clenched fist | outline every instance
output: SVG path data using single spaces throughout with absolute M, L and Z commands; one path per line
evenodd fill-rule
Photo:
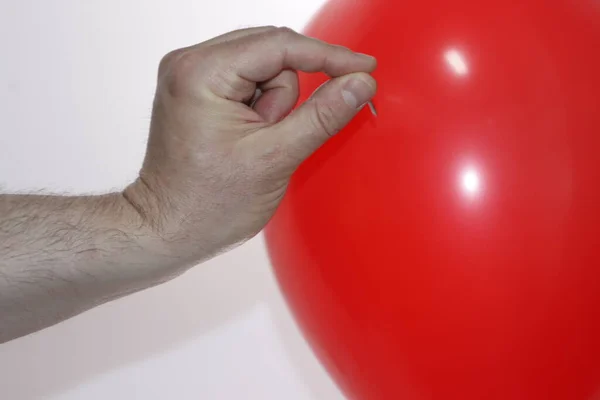
M 298 165 L 334 134 L 344 127 L 375 94 L 376 84 L 370 73 L 377 67 L 374 58 L 303 36 L 287 28 L 261 27 L 235 31 L 194 46 L 175 51 L 165 56 L 160 66 L 147 156 L 138 181 L 125 191 L 125 195 L 155 232 L 171 246 L 170 250 L 189 258 L 189 262 L 197 262 L 238 244 L 257 234 L 270 219 L 283 196 L 290 177 Z M 298 71 L 327 73 L 332 79 L 317 90 L 309 100 L 290 113 L 298 99 Z

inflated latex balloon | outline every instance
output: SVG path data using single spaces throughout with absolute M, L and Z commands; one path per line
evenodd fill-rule
M 589 0 L 452 0 L 341 0 L 328 3 L 306 29 L 305 34 L 377 56 L 379 90 L 374 102 L 378 116 L 365 107 L 357 118 L 302 165 L 295 175 L 283 203 L 266 231 L 268 248 L 280 286 L 302 330 L 318 356 L 349 399 L 364 400 L 600 400 L 600 2 Z M 327 79 L 320 75 L 301 75 L 302 100 Z

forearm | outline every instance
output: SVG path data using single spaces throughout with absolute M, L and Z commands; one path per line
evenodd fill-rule
M 76 197 L 13 195 L 0 195 L 0 343 L 47 327 L 98 305 L 136 291 L 161 283 L 182 272 L 176 257 L 169 253 L 159 237 L 149 228 L 136 208 L 120 193 L 100 196 Z

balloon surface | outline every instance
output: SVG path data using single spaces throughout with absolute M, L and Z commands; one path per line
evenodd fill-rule
M 305 34 L 377 56 L 379 92 L 373 101 L 379 116 L 364 108 L 353 122 L 307 160 L 295 174 L 282 204 L 265 232 L 271 260 L 284 295 L 313 350 L 350 400 L 600 400 L 600 2 L 588 0 L 452 0 L 340 0 L 327 3 L 305 30 Z M 301 75 L 301 99 L 305 99 L 327 78 L 319 74 Z

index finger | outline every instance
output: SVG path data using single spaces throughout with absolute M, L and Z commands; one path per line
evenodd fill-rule
M 235 46 L 236 51 L 230 52 L 231 56 L 230 64 L 237 75 L 246 80 L 254 82 L 264 82 L 276 76 L 284 69 L 291 69 L 306 72 L 322 72 L 331 77 L 336 77 L 357 72 L 372 72 L 376 67 L 376 61 L 374 57 L 354 52 L 347 48 L 327 43 L 320 40 L 302 35 L 287 28 L 276 28 L 271 30 L 242 38 L 238 41 L 233 41 L 226 46 Z

